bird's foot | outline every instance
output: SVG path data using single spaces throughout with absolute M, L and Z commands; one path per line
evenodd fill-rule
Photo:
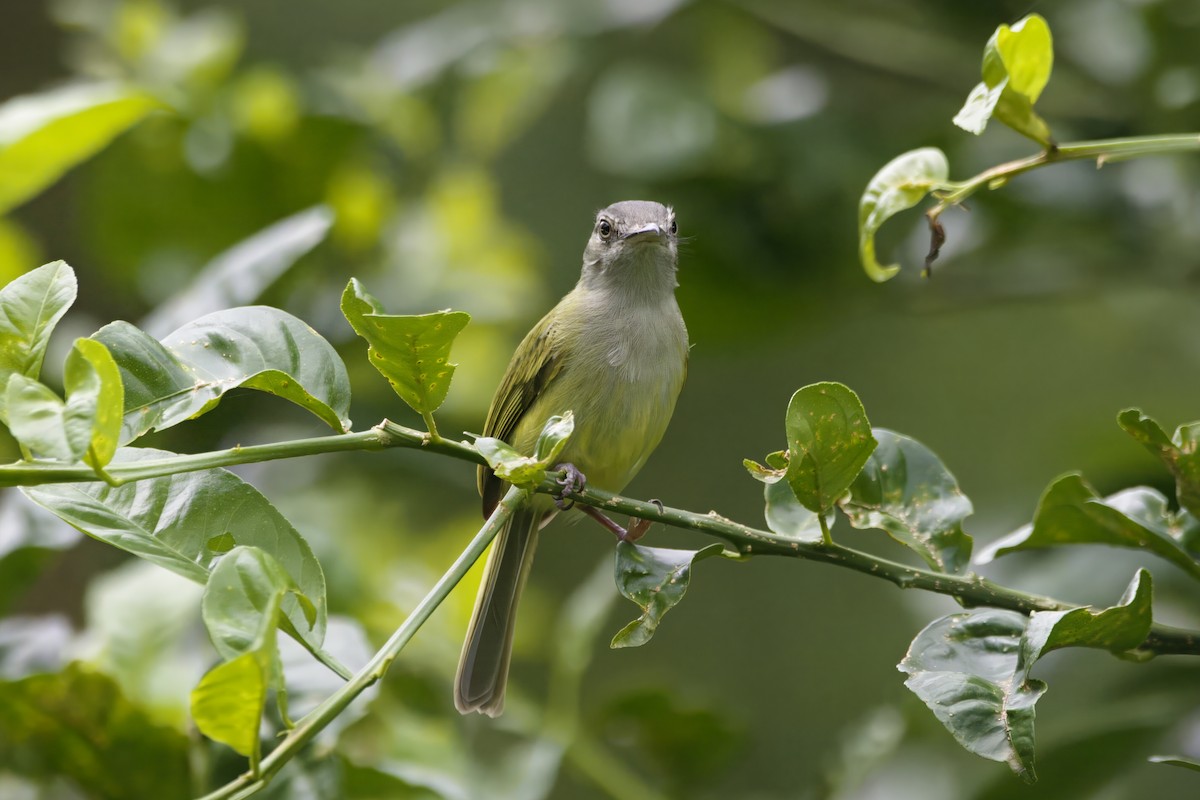
M 554 481 L 563 488 L 554 496 L 556 507 L 565 511 L 574 505 L 573 501 L 568 502 L 565 495 L 582 491 L 586 484 L 586 477 L 573 463 L 561 463 L 554 468 L 565 474 Z

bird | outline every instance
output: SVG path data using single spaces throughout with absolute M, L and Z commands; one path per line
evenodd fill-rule
M 524 454 L 530 454 L 548 418 L 573 411 L 576 426 L 560 457 L 566 474 L 597 488 L 619 493 L 639 472 L 664 435 L 686 377 L 689 347 L 687 330 L 675 296 L 679 238 L 675 210 L 657 202 L 632 200 L 615 203 L 596 213 L 576 286 L 528 332 L 517 348 L 490 405 L 483 435 L 499 438 Z M 514 512 L 490 548 L 459 662 L 455 683 L 455 704 L 460 713 L 479 712 L 494 718 L 503 712 L 518 601 L 530 571 L 539 531 L 562 509 L 562 501 L 539 493 Z M 491 515 L 507 486 L 489 467 L 480 466 L 477 479 L 485 518 Z M 625 539 L 625 530 L 592 507 L 578 506 Z

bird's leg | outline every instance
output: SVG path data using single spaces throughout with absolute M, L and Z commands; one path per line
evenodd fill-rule
M 619 540 L 633 542 L 642 537 L 653 523 L 649 520 L 632 518 L 628 528 L 624 527 L 599 510 L 591 506 L 584 505 L 579 507 L 581 511 L 595 520 L 615 535 Z M 563 463 L 556 466 L 556 470 L 564 473 L 563 477 L 555 480 L 563 489 L 554 497 L 557 508 L 567 510 L 576 504 L 566 501 L 566 495 L 582 491 L 586 484 L 586 477 L 574 464 Z M 658 504 L 661 510 L 661 504 L 654 500 Z
M 561 510 L 566 510 L 575 505 L 573 501 L 569 502 L 565 499 L 567 494 L 580 491 L 586 486 L 586 476 L 572 463 L 561 463 L 556 466 L 555 470 L 563 472 L 564 476 L 554 481 L 563 488 L 555 496 L 555 505 Z
M 578 507 L 580 510 L 598 522 L 611 532 L 621 541 L 633 542 L 642 537 L 652 524 L 651 521 L 638 518 L 633 518 L 627 529 L 596 508 L 587 505 Z

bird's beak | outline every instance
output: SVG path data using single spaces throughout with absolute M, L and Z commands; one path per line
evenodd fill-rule
M 665 237 L 665 232 L 663 228 L 656 223 L 650 223 L 639 228 L 632 230 L 625 234 L 624 239 L 638 239 L 647 240 L 651 238 L 658 239 Z

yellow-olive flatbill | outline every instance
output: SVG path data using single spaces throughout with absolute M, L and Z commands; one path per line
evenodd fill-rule
M 483 435 L 502 439 L 524 454 L 531 454 L 545 422 L 552 416 L 573 410 L 576 426 L 560 460 L 575 467 L 593 487 L 619 493 L 639 471 L 663 436 L 685 378 L 688 349 L 687 332 L 675 298 L 678 236 L 674 210 L 653 201 L 624 201 L 599 211 L 583 256 L 582 273 L 576 286 L 527 334 L 515 352 L 489 409 Z M 538 532 L 559 510 L 553 497 L 540 494 L 514 513 L 491 547 L 458 667 L 454 702 L 461 713 L 477 711 L 494 717 L 502 713 L 518 602 L 532 562 Z M 506 487 L 488 468 L 480 467 L 478 479 L 485 517 L 493 511 Z M 605 518 L 601 520 L 620 534 L 620 527 Z M 594 509 L 578 507 L 599 518 Z

